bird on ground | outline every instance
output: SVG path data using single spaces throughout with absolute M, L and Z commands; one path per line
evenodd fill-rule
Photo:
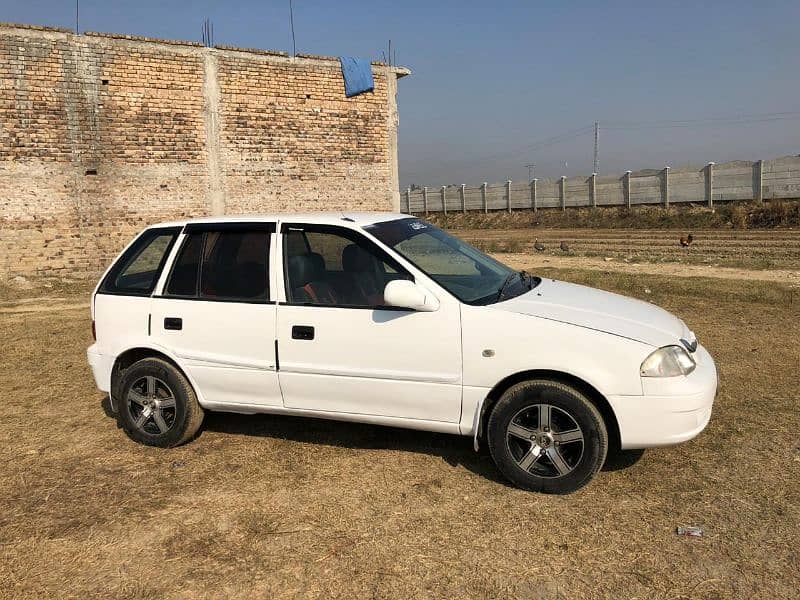
M 562 241 L 561 241 L 560 245 L 560 249 L 564 252 L 568 252 L 571 250 L 570 249 L 566 242 Z
M 688 234 L 687 236 L 681 236 L 680 241 L 680 245 L 683 247 L 687 247 L 692 244 L 693 240 L 693 238 L 692 234 Z
M 545 246 L 536 239 L 534 245 L 534 249 L 538 252 L 542 252 L 545 250 Z

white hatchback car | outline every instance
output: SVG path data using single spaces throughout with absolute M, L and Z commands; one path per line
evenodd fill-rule
M 212 218 L 150 226 L 122 252 L 103 276 L 91 299 L 95 343 L 87 351 L 98 389 L 108 392 L 120 425 L 134 441 L 167 448 L 189 441 L 200 428 L 204 410 L 302 415 L 460 434 L 486 444 L 499 470 L 519 488 L 564 494 L 585 485 L 602 466 L 609 446 L 626 449 L 675 444 L 695 437 L 708 424 L 718 383 L 714 361 L 681 320 L 652 304 L 601 291 L 518 272 L 420 219 L 399 213 L 316 214 Z

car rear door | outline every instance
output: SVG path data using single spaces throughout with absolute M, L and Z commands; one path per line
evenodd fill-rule
M 198 388 L 204 404 L 209 407 L 230 405 L 281 406 L 282 400 L 276 372 L 275 349 L 275 319 L 274 284 L 271 280 L 270 258 L 273 254 L 275 224 L 262 222 L 194 223 L 185 227 L 173 265 L 160 293 L 152 299 L 152 336 L 156 343 L 168 349 L 178 357 Z
M 458 422 L 461 408 L 461 367 L 460 310 L 457 302 L 450 298 L 440 298 L 441 306 L 436 312 L 417 312 L 383 305 L 382 291 L 387 281 L 399 278 L 413 279 L 412 275 L 387 253 L 358 231 L 339 226 L 287 223 L 281 225 L 281 246 L 283 273 L 283 299 L 278 308 L 277 331 L 280 365 L 279 377 L 286 407 L 337 413 L 394 417 L 421 421 Z
M 97 350 L 112 360 L 122 352 L 136 345 L 147 334 L 151 305 L 151 296 L 172 248 L 181 231 L 181 226 L 149 228 L 140 234 L 121 254 L 109 269 L 100 283 L 93 300 L 93 318 L 96 325 Z

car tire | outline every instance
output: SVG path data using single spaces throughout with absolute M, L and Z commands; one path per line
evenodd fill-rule
M 148 358 L 137 361 L 123 372 L 119 386 L 120 394 L 117 413 L 120 426 L 131 439 L 145 445 L 167 448 L 178 446 L 192 439 L 197 433 L 203 421 L 204 413 L 190 384 L 184 375 L 173 364 L 158 358 Z
M 508 480 L 521 489 L 552 494 L 565 494 L 573 492 L 587 484 L 602 467 L 608 448 L 608 434 L 603 419 L 596 407 L 581 392 L 566 384 L 549 380 L 534 380 L 518 383 L 507 390 L 492 409 L 487 426 L 488 447 L 498 469 Z

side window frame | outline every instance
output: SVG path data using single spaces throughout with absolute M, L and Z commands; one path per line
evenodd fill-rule
M 305 233 L 314 233 L 338 235 L 360 245 L 374 254 L 374 256 L 394 269 L 398 275 L 405 276 L 412 282 L 416 281 L 415 276 L 396 259 L 367 236 L 353 229 L 336 225 L 287 222 L 281 222 L 278 244 L 280 248 L 280 258 L 283 288 L 282 293 L 283 299 L 278 304 L 301 307 L 314 307 L 365 310 L 388 310 L 409 312 L 406 308 L 383 305 L 365 306 L 367 305 L 333 304 L 306 302 L 293 302 L 289 300 L 290 296 L 288 265 L 288 255 L 286 245 L 287 238 L 285 234 L 290 230 L 301 230 L 309 253 L 311 249 Z
M 193 301 L 256 304 L 276 304 L 275 296 L 272 284 L 274 268 L 274 250 L 273 243 L 276 231 L 276 222 L 255 222 L 199 223 L 189 223 L 182 229 L 183 238 L 179 247 L 172 258 L 169 272 L 164 280 L 161 294 L 158 298 Z M 266 265 L 267 269 L 267 300 L 229 297 L 205 297 L 200 294 L 199 285 L 202 277 L 203 261 L 208 233 L 218 233 L 223 234 L 233 232 L 264 232 L 267 236 L 267 243 L 268 253 Z M 182 252 L 194 235 L 203 235 L 198 268 L 195 294 L 188 295 L 171 294 L 167 292 L 174 271 Z
M 176 299 L 195 300 L 199 299 L 199 291 L 200 269 L 202 265 L 202 256 L 205 244 L 205 233 L 191 234 L 184 229 L 182 232 L 182 239 L 171 261 L 170 267 L 165 279 L 161 293 L 159 297 L 166 298 Z M 195 285 L 195 292 L 190 295 L 177 294 L 168 292 L 169 287 L 175 270 L 182 254 L 192 239 L 194 235 L 201 235 L 201 243 L 200 256 L 198 264 Z
M 181 226 L 173 226 L 171 227 L 155 227 L 146 229 L 138 236 L 134 240 L 115 261 L 104 277 L 97 290 L 97 294 L 140 297 L 149 297 L 153 295 L 176 242 L 181 232 Z M 158 235 L 171 235 L 172 238 L 165 249 L 155 273 L 151 284 L 148 289 L 136 290 L 118 288 L 112 284 L 128 266 L 146 250 Z

